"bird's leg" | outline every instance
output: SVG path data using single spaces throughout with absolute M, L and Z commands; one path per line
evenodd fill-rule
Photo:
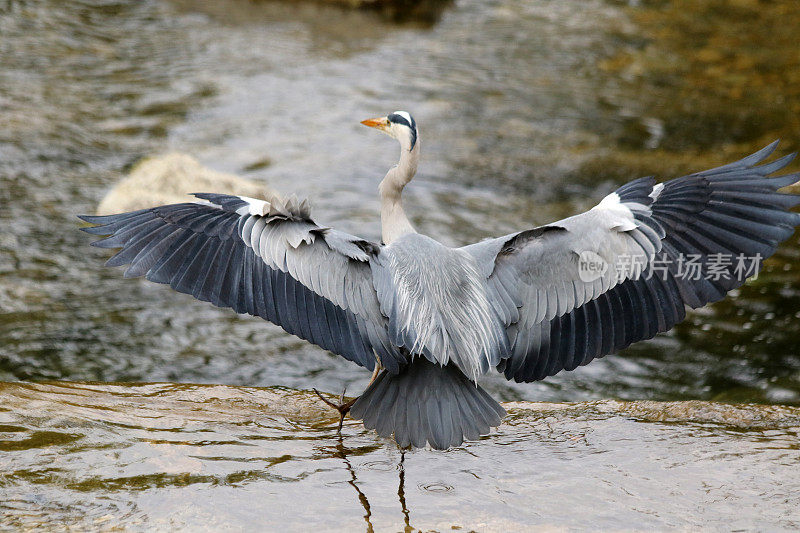
M 375 366 L 373 373 L 369 382 L 365 390 L 374 382 L 381 370 L 383 370 L 383 366 L 382 366 L 379 361 Z
M 340 395 L 338 403 L 335 403 L 325 398 L 317 389 L 313 389 L 319 398 L 325 403 L 340 412 L 340 418 L 337 430 L 337 433 L 340 434 L 345 416 L 358 398 L 354 398 L 344 403 L 344 396 L 346 392 L 346 386 Z
M 344 418 L 358 398 L 358 396 L 346 402 L 344 400 L 344 396 L 346 392 L 346 386 L 340 395 L 338 403 L 334 403 L 326 398 L 316 389 L 312 389 L 324 403 L 337 410 L 340 414 L 340 418 L 337 430 L 337 434 L 340 434 L 343 424 Z M 383 368 L 381 364 L 376 364 L 371 379 L 367 386 L 367 388 L 372 384 L 377 377 L 379 373 Z

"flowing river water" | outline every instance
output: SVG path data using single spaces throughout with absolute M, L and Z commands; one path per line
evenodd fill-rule
M 428 17 L 396 23 L 377 13 L 295 2 L 147 0 L 0 1 L 0 527 L 61 529 L 352 530 L 684 529 L 795 529 L 800 527 L 800 247 L 796 236 L 784 244 L 759 277 L 722 302 L 694 312 L 675 331 L 543 382 L 519 385 L 489 376 L 483 385 L 511 411 L 498 432 L 448 452 L 402 451 L 351 421 L 337 438 L 333 416 L 309 390 L 359 392 L 369 377 L 365 371 L 255 318 L 241 317 L 102 266 L 106 254 L 90 247 L 74 215 L 93 212 L 103 195 L 142 157 L 174 150 L 190 153 L 209 166 L 312 199 L 315 220 L 368 238 L 379 239 L 377 183 L 397 156 L 394 142 L 359 125 L 359 120 L 402 108 L 412 111 L 420 127 L 424 161 L 406 194 L 407 208 L 418 230 L 454 246 L 548 222 L 589 207 L 617 185 L 640 175 L 674 176 L 733 160 L 783 136 L 780 154 L 800 148 L 800 12 L 792 1 L 719 0 L 622 2 L 611 0 L 459 0 Z

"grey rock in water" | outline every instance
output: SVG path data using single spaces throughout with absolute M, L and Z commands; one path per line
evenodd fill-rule
M 132 211 L 167 204 L 172 204 L 198 200 L 190 193 L 203 192 L 220 192 L 257 198 L 271 198 L 279 195 L 265 184 L 250 181 L 232 174 L 216 171 L 200 164 L 195 158 L 183 153 L 173 152 L 144 159 L 133 167 L 129 175 L 113 187 L 98 205 L 97 214 L 102 215 Z

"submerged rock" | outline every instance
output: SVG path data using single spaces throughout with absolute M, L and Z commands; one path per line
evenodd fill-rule
M 192 157 L 186 154 L 175 152 L 144 159 L 131 170 L 130 174 L 111 189 L 98 206 L 97 214 L 102 215 L 131 211 L 162 205 L 197 200 L 190 194 L 200 192 L 214 192 L 241 195 L 258 198 L 270 198 L 277 194 L 264 184 L 258 183 L 230 174 L 213 170 L 202 165 Z

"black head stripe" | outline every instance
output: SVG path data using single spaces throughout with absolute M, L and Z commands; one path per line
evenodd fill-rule
M 397 113 L 393 113 L 387 116 L 388 121 L 392 123 L 402 124 L 408 127 L 412 132 L 411 144 L 410 149 L 414 148 L 417 138 L 417 129 L 415 121 L 413 117 L 409 113 L 410 121 L 403 116 Z
M 387 116 L 388 121 L 394 123 L 403 124 L 407 126 L 412 129 L 414 129 L 407 119 L 403 116 L 397 113 L 393 113 Z M 413 117 L 411 120 L 413 121 Z

